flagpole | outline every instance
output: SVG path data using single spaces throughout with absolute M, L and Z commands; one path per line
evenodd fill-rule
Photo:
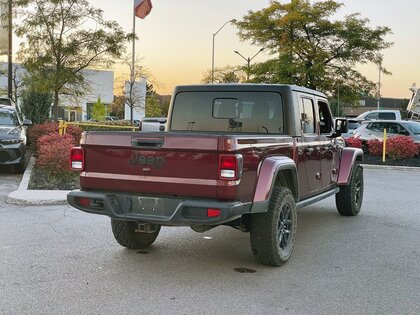
M 133 1 L 133 27 L 132 34 L 133 32 L 132 45 L 132 62 L 131 66 L 130 83 L 130 102 L 132 102 L 132 97 L 133 89 L 135 82 L 135 51 L 136 33 L 135 22 L 136 18 L 135 11 L 135 1 Z M 130 118 L 131 126 L 133 123 L 133 104 L 131 104 L 130 109 Z
M 131 78 L 131 83 L 133 83 L 135 79 L 134 71 L 135 61 L 135 49 L 136 33 L 135 24 L 136 26 L 135 19 L 136 21 L 135 8 L 135 3 L 133 0 L 133 31 L 132 29 L 133 34 L 132 51 L 132 59 Z

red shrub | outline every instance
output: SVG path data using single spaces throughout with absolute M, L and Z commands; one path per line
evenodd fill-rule
M 53 133 L 56 133 L 58 129 L 58 124 L 55 122 L 45 122 L 47 123 L 33 125 L 30 129 L 29 132 L 29 137 L 34 153 L 37 153 L 38 149 L 37 144 L 40 137 Z
M 383 153 L 383 142 L 380 140 L 376 139 L 372 139 L 372 140 L 367 141 L 368 150 L 371 155 L 382 155 Z
M 80 143 L 81 135 L 83 131 L 79 126 L 73 125 L 68 125 L 66 129 L 66 134 L 70 134 L 74 138 L 75 142 L 75 145 L 77 145 Z
M 398 136 L 387 139 L 387 146 L 386 153 L 390 158 L 394 160 L 408 158 L 412 158 L 419 154 L 419 147 L 414 142 L 412 138 L 408 136 Z
M 53 175 L 58 175 L 70 170 L 69 163 L 70 149 L 75 146 L 75 141 L 72 135 L 68 134 L 60 136 L 56 133 L 51 133 L 51 134 L 40 137 L 37 144 L 38 148 L 38 158 L 35 164 L 40 168 L 46 169 Z
M 358 148 L 362 148 L 362 142 L 360 138 L 358 137 L 349 137 L 351 138 L 347 138 L 346 141 L 347 145 L 350 147 Z

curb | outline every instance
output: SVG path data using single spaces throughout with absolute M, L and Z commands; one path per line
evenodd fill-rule
M 35 162 L 34 157 L 31 157 L 26 169 L 24 173 L 20 184 L 17 190 L 10 192 L 6 198 L 6 203 L 20 205 L 28 206 L 49 205 L 63 205 L 67 204 L 67 195 L 70 191 L 54 190 L 28 190 L 29 182 L 33 166 Z
M 420 172 L 420 167 L 415 167 L 397 166 L 380 165 L 372 164 L 362 164 L 364 163 L 360 164 L 364 169 L 377 169 L 388 170 L 405 171 L 416 172 Z

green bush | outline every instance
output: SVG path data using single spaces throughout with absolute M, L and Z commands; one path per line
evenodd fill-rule
M 51 105 L 53 101 L 51 93 L 40 93 L 33 90 L 29 90 L 24 93 L 22 99 L 21 112 L 26 119 L 30 119 L 34 124 L 41 124 L 45 122 L 45 121 L 49 119 Z

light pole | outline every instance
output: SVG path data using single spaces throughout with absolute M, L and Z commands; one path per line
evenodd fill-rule
M 246 61 L 247 61 L 247 82 L 249 82 L 250 70 L 250 64 L 253 59 L 266 48 L 261 48 L 254 56 L 250 58 L 250 57 L 247 58 L 245 57 L 237 51 L 233 51 L 241 57 Z
M 231 23 L 235 23 L 236 21 L 236 19 L 232 19 L 224 23 L 216 32 L 211 35 L 213 35 L 212 40 L 212 61 L 211 78 L 211 83 L 214 83 L 214 68 L 215 44 L 215 37 L 221 30 L 226 24 Z

